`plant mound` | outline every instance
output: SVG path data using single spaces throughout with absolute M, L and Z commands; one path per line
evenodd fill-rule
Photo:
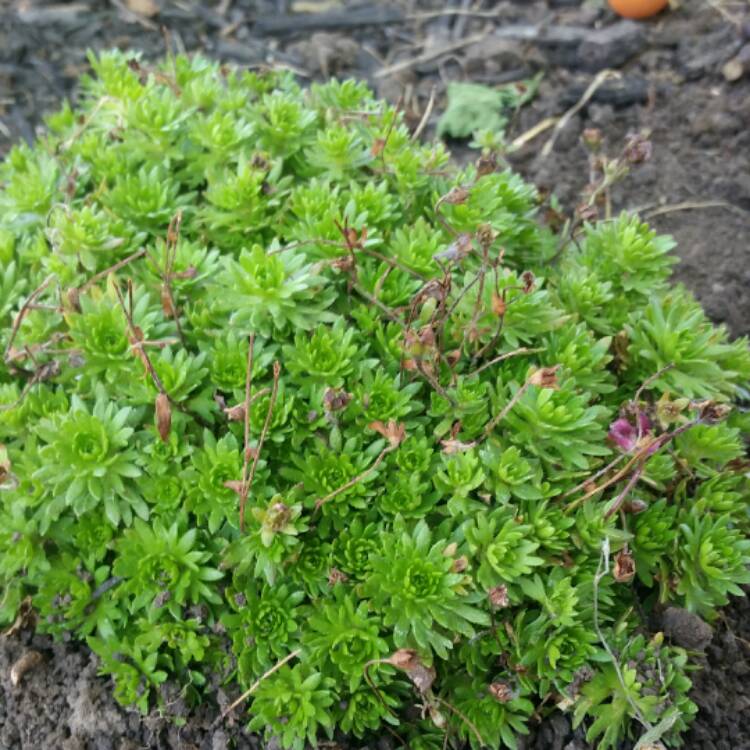
M 91 59 L 97 77 L 83 81 L 80 106 L 49 117 L 49 133 L 33 147 L 17 146 L 0 167 L 0 307 L 4 366 L 0 380 L 0 566 L 2 622 L 36 618 L 43 632 L 87 639 L 123 703 L 169 712 L 175 685 L 188 701 L 212 700 L 222 684 L 233 697 L 254 688 L 234 712 L 250 712 L 250 726 L 296 750 L 338 730 L 357 737 L 389 731 L 411 748 L 510 747 L 547 711 L 566 710 L 606 749 L 643 732 L 674 747 L 696 708 L 688 699 L 687 654 L 645 627 L 649 613 L 668 602 L 708 618 L 750 579 L 744 415 L 733 407 L 750 375 L 747 341 L 730 342 L 685 290 L 669 286 L 672 242 L 631 216 L 557 232 L 538 217 L 539 195 L 487 150 L 475 165 L 458 171 L 441 145 L 415 143 L 400 114 L 352 80 L 300 89 L 287 74 L 235 72 L 200 58 L 177 58 L 154 68 L 118 52 Z

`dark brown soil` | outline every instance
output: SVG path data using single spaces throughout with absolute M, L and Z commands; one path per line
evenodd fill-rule
M 368 79 L 380 95 L 402 103 L 411 121 L 419 122 L 434 85 L 438 94 L 428 133 L 443 106 L 445 83 L 456 78 L 498 84 L 545 72 L 537 97 L 511 124 L 509 141 L 542 120 L 571 108 L 601 68 L 617 68 L 623 78 L 604 85 L 562 131 L 546 159 L 539 154 L 551 131 L 547 130 L 510 158 L 514 166 L 536 183 L 553 191 L 567 211 L 574 207 L 588 176 L 587 158 L 579 137 L 585 127 L 602 129 L 610 153 L 617 154 L 628 131 L 650 128 L 654 156 L 613 191 L 614 209 L 639 209 L 659 231 L 675 235 L 681 259 L 676 276 L 697 294 L 714 320 L 726 323 L 734 334 L 750 333 L 750 71 L 733 84 L 723 78 L 722 66 L 750 40 L 750 8 L 745 0 L 722 0 L 711 5 L 703 0 L 681 0 L 680 9 L 639 25 L 614 27 L 615 17 L 597 0 L 509 0 L 481 2 L 414 0 L 363 3 L 284 0 L 153 0 L 153 16 L 139 16 L 128 10 L 129 0 L 21 1 L 0 4 L 0 156 L 17 140 L 32 140 L 43 114 L 73 92 L 74 80 L 87 69 L 85 49 L 140 48 L 148 59 L 164 54 L 167 39 L 174 50 L 201 51 L 228 62 L 249 66 L 287 64 L 306 78 L 351 75 Z M 28 635 L 0 642 L 0 750 L 89 750 L 151 748 L 254 748 L 262 746 L 234 723 L 212 728 L 212 722 L 231 698 L 215 687 L 216 702 L 190 712 L 177 695 L 169 697 L 170 715 L 188 717 L 182 728 L 160 715 L 143 718 L 116 705 L 109 682 L 97 677 L 95 660 L 84 647 L 72 643 L 52 645 L 48 638 Z M 689 750 L 750 750 L 750 603 L 735 599 L 715 628 L 700 671 L 695 672 L 693 696 L 701 711 L 684 743 Z M 580 732 L 572 733 L 568 719 L 560 714 L 549 718 L 520 746 L 526 750 L 587 750 Z M 677 640 L 695 636 L 694 649 L 711 634 L 674 613 L 658 625 Z M 10 666 L 31 648 L 41 652 L 43 660 L 14 687 L 10 681 Z M 491 11 L 492 17 L 423 14 L 450 7 Z M 395 74 L 378 75 L 384 66 L 407 61 L 407 68 Z M 525 39 L 502 37 L 522 25 Z M 388 749 L 390 742 L 384 738 L 368 747 Z M 444 44 L 454 46 L 450 53 L 436 54 Z M 468 41 L 485 31 L 483 40 Z

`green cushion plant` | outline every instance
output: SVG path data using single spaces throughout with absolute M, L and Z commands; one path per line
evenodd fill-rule
M 175 57 L 155 68 L 120 52 L 91 59 L 95 77 L 83 79 L 80 103 L 48 118 L 48 133 L 33 146 L 15 146 L 0 167 L 0 308 L 4 365 L 0 377 L 0 622 L 11 623 L 29 598 L 41 631 L 87 639 L 123 703 L 164 711 L 164 682 L 176 682 L 191 701 L 211 700 L 219 682 L 233 695 L 254 688 L 236 711 L 249 712 L 249 726 L 295 750 L 340 730 L 359 738 L 388 730 L 412 748 L 514 746 L 543 713 L 564 709 L 605 749 L 642 732 L 675 747 L 696 708 L 689 700 L 688 654 L 647 631 L 643 618 L 660 603 L 682 606 L 709 619 L 750 579 L 750 528 L 744 415 L 731 404 L 747 394 L 750 350 L 710 323 L 687 291 L 669 286 L 672 243 L 629 215 L 559 234 L 539 220 L 536 190 L 488 159 L 458 170 L 440 144 L 415 143 L 398 112 L 352 80 L 300 88 L 286 72 L 238 73 L 201 58 Z

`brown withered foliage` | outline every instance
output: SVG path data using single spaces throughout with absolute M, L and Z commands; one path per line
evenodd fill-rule
M 163 442 L 167 442 L 170 434 L 172 417 L 170 401 L 166 393 L 161 393 L 157 394 L 155 405 L 157 428 L 160 437 Z
M 636 564 L 631 552 L 625 547 L 617 553 L 614 557 L 613 576 L 615 580 L 620 583 L 628 583 L 634 578 L 636 571 Z

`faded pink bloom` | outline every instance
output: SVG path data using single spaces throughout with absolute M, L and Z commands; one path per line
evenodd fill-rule
M 639 439 L 649 434 L 651 430 L 651 423 L 647 416 L 639 412 L 637 416 L 638 426 L 634 425 L 631 421 L 623 417 L 616 419 L 610 426 L 608 436 L 623 452 L 630 453 L 634 451 L 637 446 Z

